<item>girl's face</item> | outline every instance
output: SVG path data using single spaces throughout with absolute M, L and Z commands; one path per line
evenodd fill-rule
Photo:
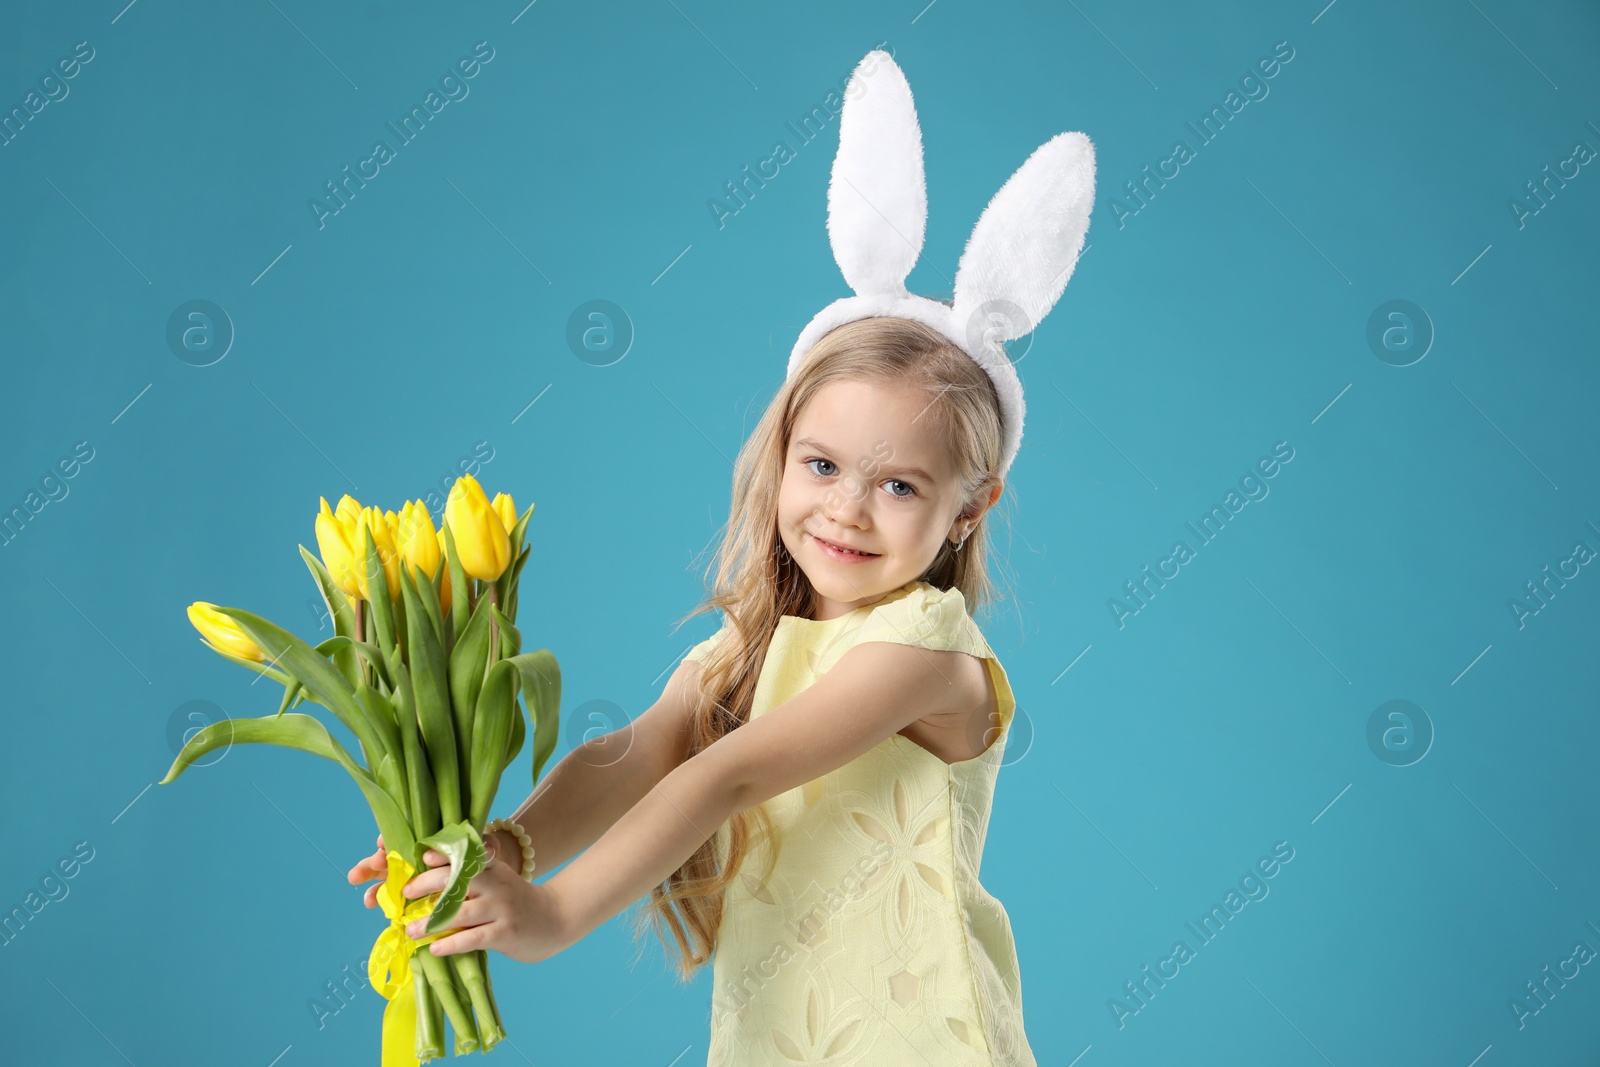
M 933 399 L 924 391 L 907 387 L 844 380 L 831 382 L 816 392 L 794 425 L 785 458 L 778 505 L 779 536 L 785 548 L 808 578 L 817 595 L 811 618 L 825 621 L 870 604 L 923 575 L 946 539 L 956 541 L 966 535 L 999 493 L 998 485 L 984 507 L 958 521 L 963 502 L 945 441 L 936 434 L 932 419 L 922 417 Z M 847 554 L 839 549 L 856 549 L 866 556 Z

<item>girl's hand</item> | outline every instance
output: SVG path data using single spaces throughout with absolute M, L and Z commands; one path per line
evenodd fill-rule
M 369 909 L 377 907 L 376 894 L 383 880 L 387 878 L 387 866 L 386 851 L 381 833 L 377 836 L 377 852 L 357 863 L 346 876 L 352 885 L 375 879 L 379 883 L 369 887 L 364 894 L 364 905 Z M 501 829 L 491 833 L 484 841 L 491 857 L 499 855 L 514 857 L 520 875 L 521 855 L 520 842 L 507 831 Z
M 452 932 L 424 947 L 439 956 L 480 949 L 493 949 L 521 962 L 540 962 L 570 946 L 574 942 L 556 894 L 544 885 L 525 882 L 520 878 L 520 848 L 502 854 L 497 841 L 486 867 L 470 880 L 467 895 L 450 926 Z M 449 880 L 448 859 L 442 854 L 429 848 L 423 857 L 429 868 L 406 883 L 402 894 L 409 900 L 442 891 Z M 408 924 L 407 934 L 414 939 L 424 936 L 425 917 Z M 502 855 L 516 856 L 519 867 L 512 867 Z
M 368 887 L 364 896 L 364 905 L 369 909 L 377 906 L 376 895 L 383 880 L 387 878 L 387 865 L 386 852 L 381 833 L 377 839 L 377 852 L 357 863 L 346 876 L 352 885 L 373 879 L 379 879 L 378 884 Z

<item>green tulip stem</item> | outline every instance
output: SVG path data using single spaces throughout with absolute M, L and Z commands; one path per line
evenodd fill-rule
M 490 640 L 489 644 L 490 654 L 490 665 L 499 658 L 498 654 L 499 646 L 499 634 L 497 620 L 495 614 L 490 612 Z M 492 607 L 499 607 L 497 587 L 494 583 L 487 583 L 487 591 Z
M 416 1008 L 416 1058 L 421 1062 L 445 1056 L 443 1007 L 430 985 L 424 969 L 420 963 L 411 969 Z
M 455 1033 L 454 1052 L 458 1055 L 478 1050 L 477 1029 L 469 1008 L 461 1003 L 456 984 L 453 980 L 452 969 L 447 957 L 435 955 L 427 946 L 423 946 L 412 957 L 413 963 L 420 960 L 432 989 L 443 1006 Z
M 354 640 L 359 641 L 364 641 L 366 624 L 365 601 L 359 598 L 354 598 L 354 611 L 355 627 Z M 357 669 L 360 673 L 361 680 L 370 684 L 369 667 L 358 657 Z
M 465 986 L 476 1017 L 477 1031 L 482 1051 L 487 1052 L 505 1036 L 497 1006 L 489 992 L 486 976 L 486 954 L 483 949 L 453 954 L 447 958 L 460 979 L 460 984 Z

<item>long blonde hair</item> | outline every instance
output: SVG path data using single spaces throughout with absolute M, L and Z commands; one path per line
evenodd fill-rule
M 714 562 L 706 571 L 710 595 L 678 625 L 714 608 L 724 612 L 728 632 L 704 661 L 691 722 L 688 755 L 692 757 L 747 721 L 770 639 L 783 615 L 810 617 L 813 587 L 782 545 L 775 516 L 791 430 L 813 395 L 827 383 L 844 380 L 910 385 L 927 391 L 931 404 L 921 417 L 932 417 L 937 434 L 949 443 L 951 461 L 961 483 L 964 515 L 986 496 L 1003 454 L 999 401 L 989 377 L 973 359 L 934 329 L 906 318 L 874 317 L 845 323 L 823 336 L 779 389 L 735 461 L 729 521 Z M 772 836 L 772 822 L 763 804 L 730 815 L 727 861 L 719 867 L 715 834 L 660 885 L 654 887 L 633 928 L 637 940 L 647 927 L 676 946 L 675 964 L 684 983 L 713 956 L 726 892 L 752 845 Z M 921 578 L 939 589 L 959 588 L 973 613 L 993 595 L 986 567 L 986 522 L 979 522 L 958 553 L 948 537 Z M 777 851 L 772 849 L 761 883 L 771 874 Z

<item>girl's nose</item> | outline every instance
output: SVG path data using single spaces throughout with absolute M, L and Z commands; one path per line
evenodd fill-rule
M 866 514 L 868 489 L 860 478 L 848 474 L 835 485 L 829 487 L 822 500 L 821 511 L 825 518 L 843 525 L 850 524 L 859 525 Z

